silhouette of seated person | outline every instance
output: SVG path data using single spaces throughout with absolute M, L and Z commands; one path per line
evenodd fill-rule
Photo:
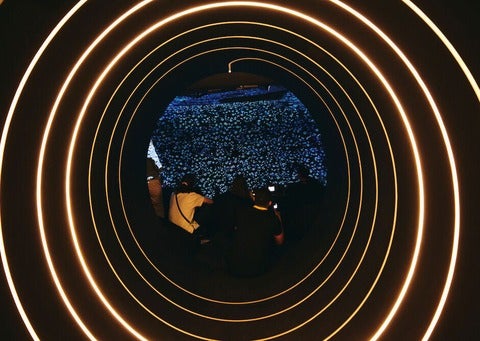
M 231 185 L 227 191 L 215 197 L 214 212 L 214 225 L 216 230 L 216 234 L 221 238 L 229 238 L 233 232 L 235 213 L 239 208 L 245 207 L 249 207 L 253 205 L 253 198 L 252 193 L 249 189 L 246 180 L 243 175 L 237 175 L 233 180 Z
M 171 195 L 169 209 L 169 221 L 191 234 L 197 233 L 204 234 L 204 231 L 199 231 L 200 226 L 205 230 L 209 219 L 208 214 L 198 214 L 199 209 L 213 204 L 213 200 L 203 195 L 196 185 L 196 180 L 195 176 L 191 174 L 187 174 L 182 179 L 178 187 L 173 192 Z
M 242 207 L 237 210 L 231 247 L 227 254 L 226 260 L 228 269 L 231 274 L 235 276 L 247 277 L 258 276 L 267 271 L 273 262 L 274 250 L 275 246 L 283 244 L 283 230 L 279 219 L 271 206 L 272 202 L 271 194 L 266 187 L 255 191 L 254 196 L 254 205 Z
M 147 158 L 146 167 L 147 183 L 151 201 L 155 214 L 163 219 L 165 217 L 164 208 L 162 188 L 162 182 L 160 174 L 160 170 L 153 159 L 149 157 Z
M 309 170 L 305 167 L 301 165 L 297 167 L 297 174 L 299 181 L 291 184 L 287 186 L 285 194 L 284 210 L 282 212 L 285 226 L 285 238 L 290 241 L 293 240 L 298 240 L 304 237 L 308 232 L 319 216 L 319 210 L 321 205 L 323 192 L 323 187 L 320 182 L 309 175 Z

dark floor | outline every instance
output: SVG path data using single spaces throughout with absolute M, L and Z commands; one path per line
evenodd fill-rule
M 302 279 L 314 269 L 322 260 L 331 246 L 338 226 L 328 226 L 327 219 L 319 218 L 310 231 L 302 238 L 294 240 L 286 240 L 285 244 L 281 246 L 275 256 L 275 260 L 268 272 L 257 277 L 251 278 L 239 278 L 229 274 L 220 255 L 217 245 L 214 241 L 203 245 L 194 244 L 189 234 L 164 219 L 159 219 L 156 226 L 152 226 L 144 244 L 145 253 L 162 273 L 180 286 L 201 296 L 205 296 L 212 299 L 232 301 L 248 301 L 271 295 L 272 293 L 284 291 Z

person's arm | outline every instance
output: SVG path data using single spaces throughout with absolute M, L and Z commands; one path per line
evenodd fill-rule
M 214 202 L 213 200 L 207 197 L 204 197 L 203 202 L 205 204 L 213 204 Z
M 281 231 L 280 234 L 274 235 L 274 241 L 276 245 L 282 245 L 284 242 L 284 234 L 281 217 L 280 213 L 278 210 L 274 210 L 275 215 L 277 218 L 279 222 L 279 227 Z
M 282 245 L 285 240 L 285 236 L 283 232 L 283 226 L 282 217 L 280 213 L 281 212 L 276 209 L 273 209 L 273 213 L 275 213 L 275 217 L 277 217 L 278 221 L 279 228 L 281 232 L 280 233 L 273 236 L 276 245 Z
M 276 245 L 282 245 L 284 242 L 284 233 L 282 228 L 282 232 L 278 235 L 274 235 L 274 241 Z
M 277 209 L 273 209 L 273 211 L 278 219 L 280 223 L 280 225 L 284 224 L 282 222 L 282 218 L 280 213 Z

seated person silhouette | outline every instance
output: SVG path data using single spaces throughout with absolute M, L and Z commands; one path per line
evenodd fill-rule
M 162 182 L 160 174 L 160 170 L 153 159 L 149 157 L 146 164 L 147 178 L 147 183 L 152 205 L 154 209 L 156 215 L 162 218 L 165 218 L 164 210 L 162 188 Z
M 309 170 L 305 167 L 301 165 L 297 167 L 298 182 L 291 184 L 287 186 L 285 198 L 285 208 L 282 212 L 284 217 L 285 229 L 285 238 L 289 241 L 301 239 L 306 235 L 319 216 L 320 209 L 323 196 L 323 187 L 320 182 L 309 175 Z
M 189 233 L 192 234 L 199 228 L 202 222 L 198 222 L 195 217 L 196 209 L 200 207 L 204 204 L 212 204 L 213 200 L 202 195 L 195 186 L 196 179 L 194 175 L 190 174 L 186 174 L 182 179 L 180 184 L 171 196 L 169 210 L 169 220 L 174 224 L 180 227 Z
M 257 276 L 267 271 L 271 264 L 275 245 L 281 245 L 283 242 L 283 233 L 280 221 L 271 206 L 272 202 L 271 194 L 266 187 L 255 191 L 254 196 L 254 205 L 240 208 L 237 211 L 234 222 L 235 222 L 231 247 L 227 253 L 226 260 L 228 269 L 231 274 L 235 276 L 248 277 Z
M 243 175 L 237 175 L 234 179 L 231 185 L 227 191 L 215 197 L 214 212 L 214 223 L 216 230 L 215 232 L 223 238 L 229 238 L 233 231 L 235 212 L 242 207 L 249 207 L 253 205 L 253 197 L 251 192 L 248 188 L 246 180 Z

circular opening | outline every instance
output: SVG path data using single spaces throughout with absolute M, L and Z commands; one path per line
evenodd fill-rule
M 238 85 L 238 79 L 234 84 L 219 83 L 220 76 L 200 81 L 173 99 L 159 119 L 153 132 L 148 156 L 153 158 L 162 171 L 163 187 L 174 188 L 182 176 L 188 173 L 195 174 L 202 192 L 211 198 L 226 191 L 237 174 L 244 175 L 250 188 L 256 188 L 266 186 L 275 186 L 279 189 L 298 180 L 296 170 L 300 164 L 308 169 L 311 176 L 319 181 L 325 186 L 327 182 L 327 172 L 321 134 L 314 120 L 305 105 L 289 90 L 282 86 L 269 83 L 257 84 L 249 83 L 260 79 L 254 77 L 247 79 L 244 74 L 240 81 L 248 83 Z
M 274 276 L 285 267 L 302 269 L 297 273 L 291 271 L 291 278 L 284 281 L 282 288 L 268 289 L 253 294 L 256 298 L 283 290 L 310 271 L 318 257 L 312 257 L 311 247 L 305 247 L 305 241 L 315 227 L 323 200 L 322 194 L 327 185 L 327 170 L 324 147 L 318 125 L 305 105 L 287 88 L 261 76 L 243 73 L 233 74 L 219 74 L 200 80 L 175 97 L 159 116 L 151 136 L 147 157 L 160 174 L 162 188 L 156 194 L 162 196 L 163 225 L 171 225 L 160 248 L 171 249 L 181 253 L 188 262 L 192 261 L 189 244 L 185 240 L 185 231 L 169 222 L 169 208 L 172 204 L 172 195 L 184 174 L 194 174 L 202 195 L 215 200 L 228 191 L 234 178 L 240 174 L 245 177 L 249 190 L 266 187 L 271 191 L 273 204 L 281 215 L 285 241 L 265 276 Z M 193 258 L 196 276 L 188 271 L 177 271 L 187 265 L 183 257 L 177 258 L 183 265 L 171 267 L 171 273 L 182 286 L 194 288 L 196 292 L 212 294 L 204 275 L 211 276 L 214 269 L 231 293 L 233 277 L 216 251 L 207 251 L 215 254 L 201 254 L 206 248 L 201 246 L 199 267 L 197 253 Z M 309 192 L 293 192 L 301 179 L 299 169 L 303 169 L 316 186 L 310 186 Z M 206 239 L 215 241 L 216 226 L 210 226 Z M 169 274 L 169 266 L 164 267 L 161 260 L 161 269 Z M 316 243 L 314 252 L 319 252 L 323 248 Z M 213 297 L 222 298 L 222 294 L 214 293 Z

